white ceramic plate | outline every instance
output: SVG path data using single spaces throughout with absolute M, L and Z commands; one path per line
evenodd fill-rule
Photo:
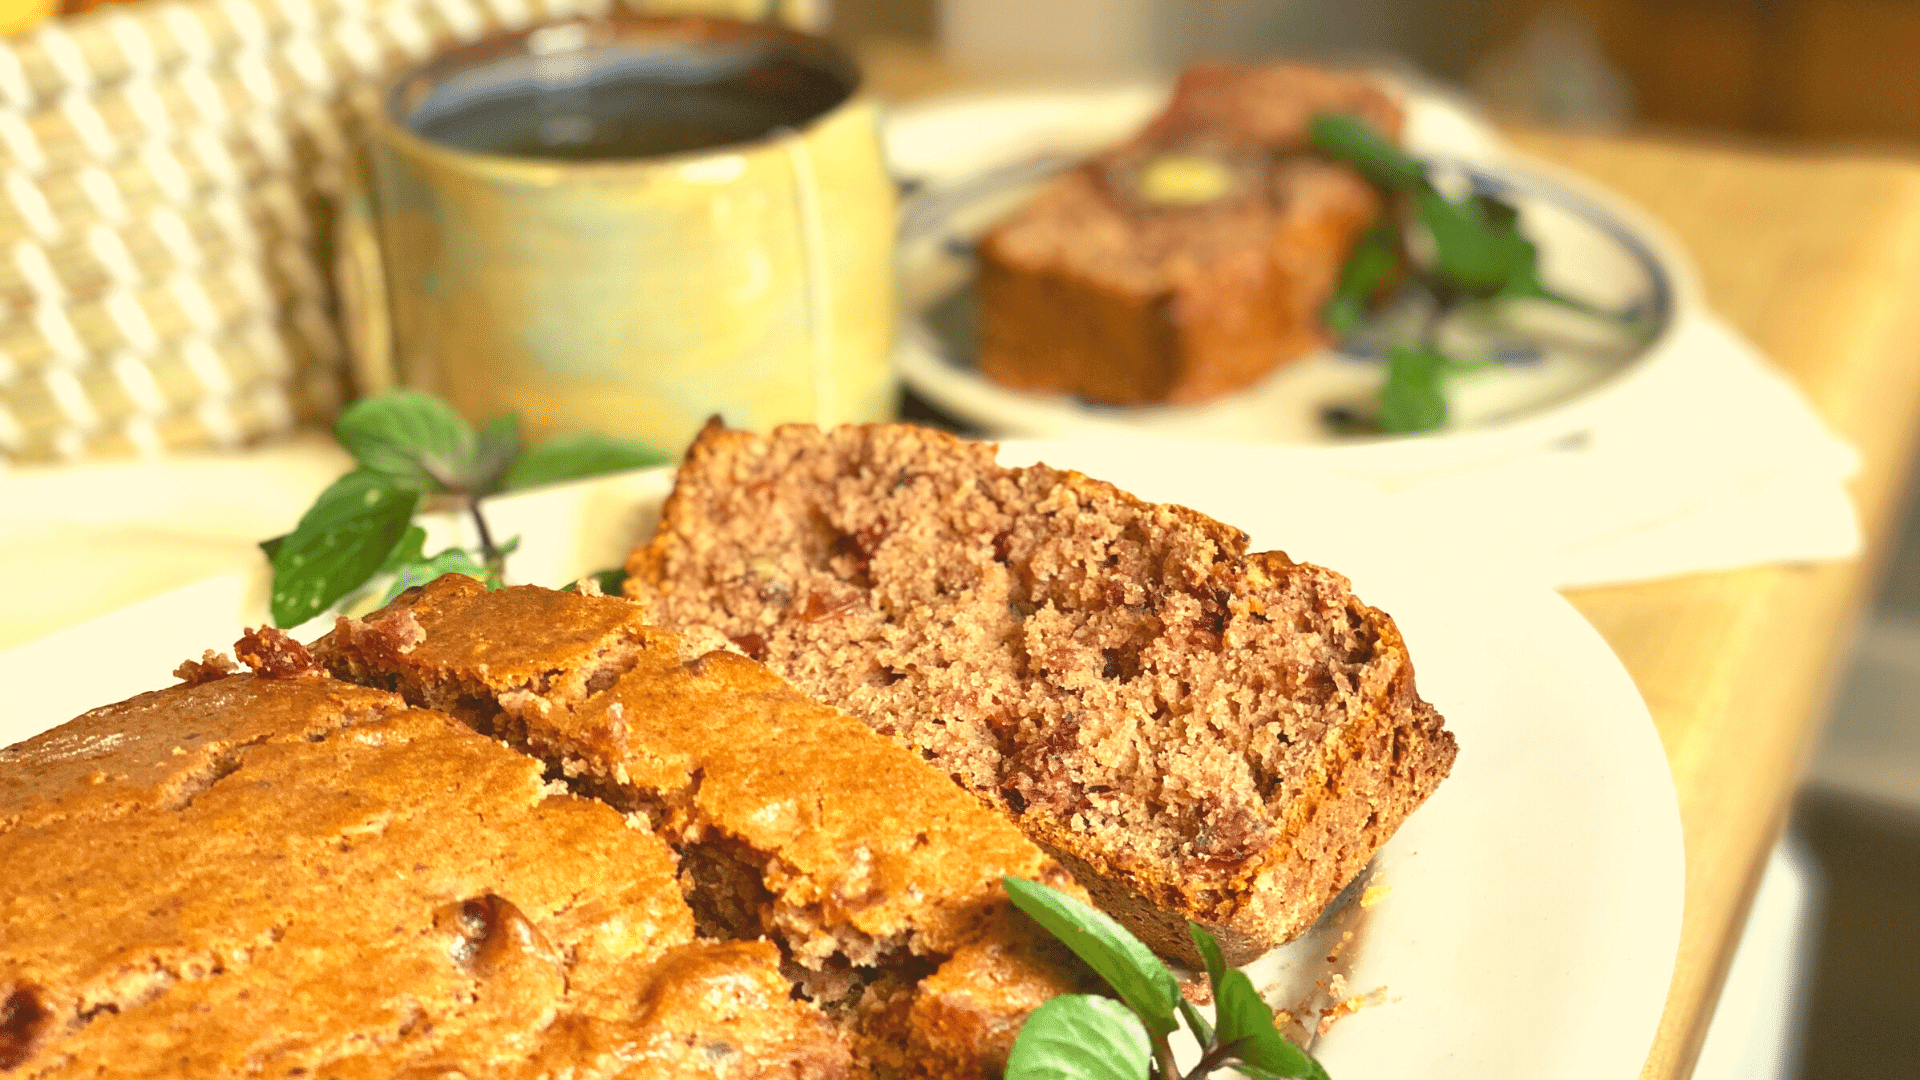
M 1555 593 L 1502 580 L 1497 573 L 1426 557 L 1366 489 L 1327 479 L 1277 478 L 1261 448 L 1207 452 L 1138 440 L 1008 444 L 1001 459 L 1013 465 L 1040 459 L 1108 478 L 1148 499 L 1179 501 L 1246 529 L 1256 543 L 1345 571 L 1364 599 L 1394 614 L 1418 666 L 1420 691 L 1442 710 L 1462 749 L 1452 776 L 1387 846 L 1364 882 L 1387 890 L 1377 904 L 1348 904 L 1320 933 L 1253 966 L 1275 1004 L 1294 1005 L 1332 971 L 1378 1002 L 1338 1022 L 1313 1048 L 1339 1080 L 1622 1080 L 1639 1074 L 1664 1002 L 1678 939 L 1683 888 L 1681 836 L 1669 772 L 1650 719 L 1631 682 L 1599 637 Z M 0 728 L 0 746 L 28 736 L 93 706 L 166 684 L 173 665 L 205 648 L 228 649 L 243 622 L 258 622 L 261 591 L 238 578 L 222 578 L 164 597 L 0 655 L 0 683 L 16 689 Z M 488 515 L 497 533 L 525 538 L 509 569 L 516 580 L 556 585 L 619 562 L 635 539 L 651 529 L 671 478 L 655 469 L 494 499 Z M 458 537 L 463 520 L 434 521 L 435 543 Z M 1331 966 L 1321 957 L 1347 931 L 1354 935 Z
M 1357 358 L 1330 349 L 1282 366 L 1253 386 L 1215 402 L 1190 406 L 1104 406 L 1070 396 L 1006 390 L 979 375 L 973 365 L 972 239 L 1017 207 L 1057 169 L 1127 135 L 1155 111 L 1166 94 L 1162 88 L 1129 87 L 1098 91 L 960 96 L 913 107 L 889 118 L 887 136 L 892 167 L 919 186 L 904 208 L 901 261 L 905 318 L 894 354 L 904 382 L 930 402 L 966 422 L 1002 436 L 1057 437 L 1129 431 L 1172 437 L 1270 442 L 1390 463 L 1488 455 L 1520 443 L 1539 444 L 1583 429 L 1596 406 L 1669 356 L 1676 312 L 1692 302 L 1691 272 L 1661 231 L 1616 197 L 1546 166 L 1504 153 L 1492 132 L 1442 97 L 1401 87 L 1409 115 L 1405 144 L 1415 154 L 1446 164 L 1453 179 L 1503 193 L 1520 209 L 1524 229 L 1540 246 L 1543 278 L 1562 291 L 1609 310 L 1640 312 L 1645 335 L 1633 340 L 1543 304 L 1517 309 L 1508 354 L 1528 359 L 1450 380 L 1450 425 L 1438 433 L 1414 437 L 1342 436 L 1322 419 L 1328 407 L 1369 413 L 1384 374 L 1379 358 Z

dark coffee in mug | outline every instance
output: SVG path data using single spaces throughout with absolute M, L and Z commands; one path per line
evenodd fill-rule
M 595 43 L 556 40 L 542 53 L 537 30 L 529 52 L 507 55 L 442 79 L 406 113 L 405 122 L 417 135 L 447 146 L 478 153 L 577 161 L 624 160 L 688 152 L 746 142 L 805 125 L 846 100 L 854 88 L 849 73 L 793 52 L 740 41 L 681 41 L 642 45 L 618 41 Z M 561 25 L 547 31 L 561 35 L 576 28 Z

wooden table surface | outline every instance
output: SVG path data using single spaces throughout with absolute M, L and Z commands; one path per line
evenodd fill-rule
M 1688 882 L 1681 946 L 1667 1006 L 1643 1080 L 1681 1080 L 1691 1074 L 1769 851 L 1777 838 L 1824 720 L 1828 698 L 1864 609 L 1894 522 L 1920 423 L 1920 164 L 1895 160 L 1768 152 L 1666 139 L 1511 132 L 1518 148 L 1606 183 L 1660 218 L 1695 259 L 1708 302 L 1793 375 L 1825 417 L 1863 452 L 1865 466 L 1853 487 L 1870 545 L 1858 562 L 1698 575 L 1659 583 L 1570 591 L 1568 597 L 1612 645 L 1648 702 L 1673 771 L 1686 842 Z M 872 85 L 883 98 L 909 99 L 985 81 L 944 67 L 925 49 L 879 41 L 860 50 Z
M 1863 452 L 1864 468 L 1852 487 L 1870 547 L 1858 562 L 1699 575 L 1669 582 L 1572 591 L 1567 595 L 1607 639 L 1635 679 L 1652 712 L 1673 771 L 1687 847 L 1687 897 L 1679 957 L 1665 1015 L 1643 1076 L 1648 1080 L 1679 1080 L 1692 1071 L 1769 849 L 1778 834 L 1823 724 L 1829 697 L 1893 530 L 1920 419 L 1920 166 L 1906 162 L 1828 156 L 1771 154 L 1663 140 L 1515 133 L 1512 139 L 1525 151 L 1586 173 L 1637 201 L 1665 223 L 1694 256 L 1708 301 L 1792 375 L 1831 424 Z

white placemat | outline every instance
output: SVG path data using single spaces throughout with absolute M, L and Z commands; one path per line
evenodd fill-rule
M 1271 463 L 1273 497 L 1286 498 L 1286 476 L 1308 470 L 1365 482 L 1398 503 L 1409 544 L 1450 546 L 1464 559 L 1493 561 L 1554 587 L 1616 584 L 1769 564 L 1851 558 L 1862 547 L 1858 519 L 1845 485 L 1859 467 L 1857 452 L 1832 433 L 1807 400 L 1771 361 L 1703 304 L 1684 252 L 1652 221 L 1617 195 L 1511 152 L 1494 127 L 1459 97 L 1390 78 L 1409 109 L 1405 143 L 1414 153 L 1553 175 L 1608 206 L 1661 262 L 1674 287 L 1674 328 L 1658 345 L 1659 354 L 1577 402 L 1579 421 L 1553 429 L 1523 420 L 1512 430 L 1463 431 L 1434 437 L 1338 445 L 1262 447 L 1248 459 Z M 1132 86 L 1101 89 L 958 96 L 922 102 L 893 114 L 885 133 L 895 169 L 926 181 L 931 193 L 965 189 L 969 177 L 1022 160 L 1082 152 L 1125 136 L 1159 106 L 1165 87 Z M 1224 447 L 1153 437 L 1163 453 L 1190 455 L 1196 470 L 1227 452 Z M 1033 438 L 1056 433 L 1035 430 L 1030 416 L 1013 428 Z M 1149 439 L 1145 434 L 1092 436 L 1117 442 Z
M 1445 530 L 1451 543 L 1480 550 L 1557 587 L 1612 584 L 1776 563 L 1814 562 L 1855 556 L 1863 540 L 1846 484 L 1860 464 L 1856 450 L 1832 433 L 1795 386 L 1752 345 L 1710 312 L 1685 311 L 1673 346 L 1682 355 L 1617 397 L 1589 430 L 1560 441 L 1435 474 L 1331 467 L 1374 484 L 1402 506 L 1405 521 Z

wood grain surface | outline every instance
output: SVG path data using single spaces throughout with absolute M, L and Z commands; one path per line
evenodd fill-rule
M 1865 465 L 1852 487 L 1870 544 L 1866 557 L 1854 563 L 1709 574 L 1660 583 L 1572 591 L 1567 595 L 1614 647 L 1648 701 L 1673 770 L 1687 844 L 1688 886 L 1681 947 L 1666 1013 L 1643 1078 L 1677 1080 L 1691 1073 L 1769 849 L 1777 836 L 1824 720 L 1828 701 L 1894 526 L 1920 419 L 1920 168 L 1911 162 L 1753 151 L 1672 141 L 1512 132 L 1519 148 L 1593 177 L 1641 204 L 1669 227 L 1692 253 L 1709 302 L 1794 377 L 1826 418 L 1862 451 Z
M 1767 858 L 1799 784 L 1889 540 L 1920 429 L 1920 164 L 1904 160 L 1796 153 L 1653 138 L 1512 131 L 1518 149 L 1588 175 L 1635 201 L 1664 224 L 1693 255 L 1708 302 L 1790 373 L 1832 425 L 1862 451 L 1865 466 L 1852 487 L 1870 547 L 1856 562 L 1697 575 L 1663 582 L 1569 591 L 1569 598 L 1609 641 L 1647 699 L 1673 771 L 1687 845 L 1687 894 L 1681 943 L 1669 1001 L 1642 1080 L 1683 1080 L 1691 1074 Z M 989 82 L 991 77 L 951 69 L 923 45 L 881 41 L 860 48 L 871 87 L 884 98 L 904 100 Z

